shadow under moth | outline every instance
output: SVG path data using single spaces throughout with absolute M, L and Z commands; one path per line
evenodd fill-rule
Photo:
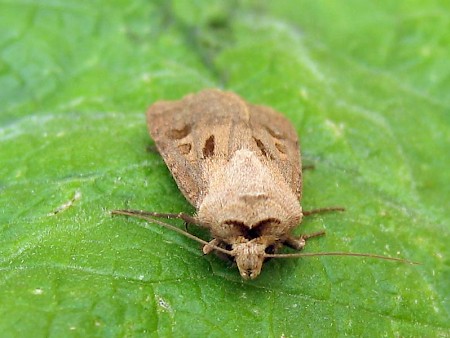
M 214 252 L 234 260 L 243 279 L 254 279 L 260 274 L 264 261 L 270 258 L 283 257 L 327 256 L 360 256 L 408 262 L 402 259 L 363 253 L 332 252 L 283 254 L 278 252 L 281 247 L 288 246 L 300 251 L 309 238 L 324 235 L 323 231 L 307 235 L 295 236 L 291 233 L 302 221 L 303 216 L 329 211 L 343 210 L 343 208 L 324 208 L 303 212 L 300 202 L 302 195 L 302 166 L 297 133 L 287 119 L 271 108 L 248 103 L 234 93 L 208 89 L 176 101 L 160 101 L 153 104 L 146 113 L 149 132 L 183 195 L 196 209 L 195 215 L 158 213 L 139 210 L 113 210 L 113 214 L 133 216 L 167 227 L 203 244 L 203 254 Z M 208 229 L 212 238 L 209 243 L 179 228 L 161 221 L 157 218 L 175 218 Z

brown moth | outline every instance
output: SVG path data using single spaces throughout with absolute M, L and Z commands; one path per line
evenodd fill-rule
M 152 105 L 147 112 L 147 121 L 150 134 L 182 193 L 196 209 L 196 214 L 192 216 L 185 214 L 166 214 L 133 210 L 114 210 L 114 214 L 135 216 L 168 227 L 202 243 L 205 254 L 215 251 L 234 259 L 243 279 L 255 279 L 260 273 L 264 262 L 267 258 L 330 255 L 364 256 L 396 260 L 400 259 L 368 254 L 347 253 L 281 254 L 275 253 L 285 245 L 299 250 L 304 247 L 307 239 L 325 234 L 320 232 L 309 235 L 294 236 L 291 231 L 301 223 L 303 216 L 325 211 L 344 210 L 340 208 L 323 208 L 307 212 L 303 211 L 300 202 L 302 195 L 302 169 L 297 133 L 287 119 L 273 109 L 248 103 L 233 93 L 210 89 L 189 95 L 178 101 L 159 101 Z M 213 239 L 209 243 L 171 225 L 158 221 L 155 217 L 177 218 L 208 229 Z

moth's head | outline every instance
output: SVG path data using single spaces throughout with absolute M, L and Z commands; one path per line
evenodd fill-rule
M 254 279 L 260 274 L 265 258 L 266 251 L 267 245 L 258 242 L 254 240 L 234 244 L 232 252 L 234 257 L 241 276 L 244 279 Z

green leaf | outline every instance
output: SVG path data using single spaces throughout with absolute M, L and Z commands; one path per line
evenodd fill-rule
M 0 205 L 0 332 L 6 337 L 117 336 L 275 336 L 448 336 L 450 332 L 449 206 L 450 93 L 450 37 L 449 4 L 436 1 L 216 1 L 69 1 L 3 1 L 0 5 Z M 301 136 L 303 161 L 316 167 L 304 173 L 304 209 L 336 205 L 346 206 L 347 212 L 309 217 L 296 231 L 303 234 L 326 228 L 327 236 L 309 241 L 305 252 L 343 251 L 383 254 L 421 262 L 420 267 L 371 259 L 336 257 L 271 260 L 256 281 L 242 282 L 236 268 L 212 255 L 203 257 L 198 244 L 166 229 L 135 219 L 111 218 L 108 211 L 118 208 L 135 208 L 165 212 L 194 212 L 177 188 L 160 156 L 145 150 L 152 143 L 146 131 L 145 109 L 159 99 L 175 99 L 207 87 L 218 87 L 234 91 L 252 103 L 270 105 L 290 118 Z M 208 233 L 190 229 L 207 240 Z

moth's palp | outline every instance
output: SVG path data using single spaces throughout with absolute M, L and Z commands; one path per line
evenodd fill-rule
M 186 214 L 168 214 L 156 213 L 139 210 L 115 210 L 111 211 L 111 215 L 121 215 L 130 216 L 142 219 L 152 223 L 156 223 L 164 227 L 179 233 L 204 245 L 206 245 L 214 249 L 227 255 L 234 256 L 232 251 L 224 249 L 208 242 L 172 225 L 158 220 L 152 217 L 163 217 L 179 219 L 184 219 L 178 216 L 183 215 L 189 216 L 193 219 L 195 218 Z

